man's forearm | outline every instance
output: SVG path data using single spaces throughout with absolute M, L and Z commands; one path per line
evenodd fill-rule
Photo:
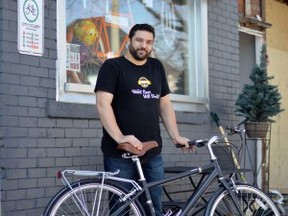
M 163 122 L 164 126 L 166 129 L 171 139 L 174 141 L 179 137 L 178 127 L 176 121 L 175 114 L 173 113 L 167 114 L 169 113 L 164 113 L 166 114 L 161 115 L 161 118 Z
M 172 103 L 168 100 L 165 99 L 160 105 L 160 113 L 162 121 L 170 137 L 173 141 L 174 142 L 179 136 L 178 128 L 176 120 L 175 112 L 173 108 Z
M 107 132 L 112 138 L 114 140 L 118 143 L 119 143 L 123 136 L 123 135 L 120 129 L 117 124 L 113 109 L 112 108 L 111 104 L 106 102 L 101 101 L 100 94 L 96 105 L 96 106 L 100 119 L 101 122 L 103 126 Z

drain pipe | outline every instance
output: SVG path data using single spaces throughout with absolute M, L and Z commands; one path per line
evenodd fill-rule
M 245 17 L 251 16 L 251 0 L 244 0 L 245 2 Z

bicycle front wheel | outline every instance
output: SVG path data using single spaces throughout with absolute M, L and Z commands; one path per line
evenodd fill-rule
M 250 185 L 244 184 L 236 184 L 236 188 L 234 196 L 236 203 L 234 203 L 231 196 L 228 191 L 223 188 L 219 189 L 211 198 L 206 209 L 205 216 L 215 216 L 213 215 L 222 216 L 239 216 L 237 215 L 246 216 L 259 216 L 263 215 L 276 216 L 281 216 L 277 208 L 271 199 L 264 193 L 260 190 Z
M 123 203 L 120 198 L 121 198 L 127 194 L 127 191 L 117 185 L 112 181 L 106 180 L 102 186 L 100 179 L 84 179 L 86 180 L 81 180 L 71 185 L 71 188 L 65 187 L 54 196 L 46 208 L 44 212 L 43 216 L 66 216 L 70 215 L 81 216 L 103 216 L 110 215 L 118 209 Z M 125 209 L 120 213 L 121 215 L 138 216 L 144 216 L 144 212 L 142 207 L 138 201 L 136 201 L 131 203 L 129 207 Z

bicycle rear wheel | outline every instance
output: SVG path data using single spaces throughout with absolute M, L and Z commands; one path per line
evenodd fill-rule
M 51 200 L 45 210 L 43 216 L 69 216 L 67 215 L 88 216 L 92 215 L 101 216 L 110 215 L 119 208 L 120 198 L 127 194 L 127 191 L 117 185 L 112 181 L 106 180 L 102 186 L 100 179 L 84 179 L 86 180 L 81 180 L 72 184 L 72 190 L 68 187 L 64 188 L 55 195 Z M 143 208 L 139 202 L 135 200 L 128 208 L 121 212 L 121 215 L 138 216 L 144 216 Z M 111 201 L 112 199 L 116 200 L 112 206 Z
M 206 209 L 205 216 L 212 216 L 216 215 L 223 216 L 239 216 L 237 215 L 246 216 L 258 216 L 262 215 L 271 216 L 280 216 L 280 214 L 272 200 L 264 193 L 260 190 L 250 185 L 244 184 L 236 184 L 235 198 L 238 205 L 240 209 L 240 213 L 232 200 L 231 195 L 223 188 L 219 189 L 211 198 Z

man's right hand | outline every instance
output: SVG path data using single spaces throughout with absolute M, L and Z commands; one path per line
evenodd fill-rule
M 127 142 L 129 143 L 139 150 L 142 150 L 143 146 L 141 141 L 137 139 L 134 135 L 123 135 L 118 141 L 117 139 L 117 143 L 123 143 Z

